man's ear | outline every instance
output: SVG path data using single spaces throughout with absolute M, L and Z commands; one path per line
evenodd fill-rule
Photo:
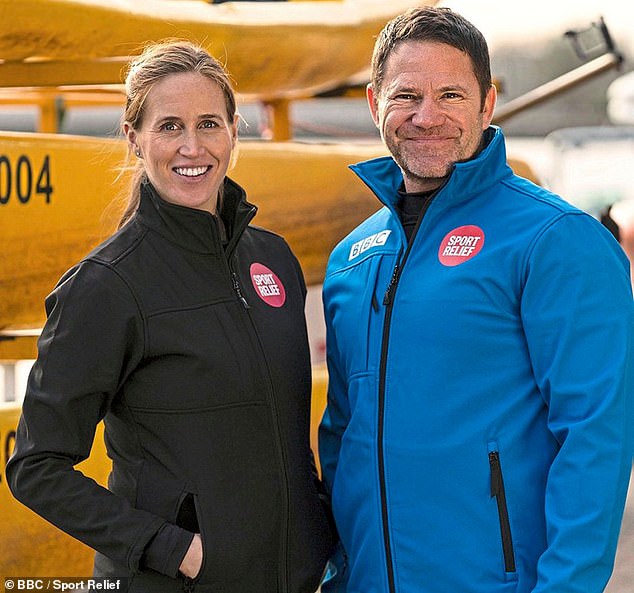
M 487 93 L 484 104 L 483 115 L 483 130 L 487 128 L 491 123 L 495 109 L 496 104 L 497 100 L 497 90 L 494 84 L 492 84 Z
M 369 83 L 366 88 L 366 95 L 370 112 L 373 120 L 376 126 L 379 127 L 378 104 L 378 97 L 371 83 Z

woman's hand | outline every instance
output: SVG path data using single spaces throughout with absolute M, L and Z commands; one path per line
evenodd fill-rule
M 203 557 L 203 551 L 202 542 L 200 534 L 195 534 L 186 554 L 178 570 L 186 577 L 193 578 L 197 576 L 201 569 Z

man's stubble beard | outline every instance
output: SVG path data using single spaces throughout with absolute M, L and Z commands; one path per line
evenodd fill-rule
M 455 164 L 458 160 L 457 155 L 442 157 L 442 161 L 438 163 L 433 163 L 415 162 L 427 159 L 438 159 L 438 155 L 432 155 L 428 157 L 419 154 L 419 151 L 413 151 L 415 154 L 408 154 L 411 150 L 391 140 L 385 140 L 385 143 L 393 158 L 403 172 L 404 178 L 417 185 L 429 186 L 430 188 L 441 185 L 445 179 L 449 176 Z

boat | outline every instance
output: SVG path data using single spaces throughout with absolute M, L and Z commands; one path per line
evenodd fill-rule
M 54 134 L 0 133 L 0 251 L 3 255 L 0 265 L 0 338 L 0 361 L 35 358 L 34 336 L 44 323 L 43 300 L 66 270 L 115 230 L 124 203 L 123 196 L 128 177 L 121 169 L 127 150 L 124 140 L 81 137 Z M 346 168 L 349 164 L 384 154 L 385 150 L 379 143 L 359 144 L 244 141 L 240 143 L 238 161 L 229 176 L 248 189 L 249 199 L 259 206 L 255 224 L 273 229 L 285 237 L 299 258 L 309 285 L 319 284 L 323 278 L 328 254 L 337 241 L 379 206 L 367 188 Z
M 389 19 L 412 6 L 436 3 L 408 0 L 364 0 L 269 2 L 229 2 L 214 4 L 200 0 L 11 0 L 0 0 L 0 21 L 3 25 L 0 35 L 0 79 L 3 87 L 121 84 L 121 71 L 131 56 L 138 54 L 147 42 L 168 38 L 187 38 L 199 43 L 224 62 L 235 80 L 237 91 L 242 95 L 254 95 L 261 99 L 305 97 L 330 90 L 367 69 L 375 36 Z

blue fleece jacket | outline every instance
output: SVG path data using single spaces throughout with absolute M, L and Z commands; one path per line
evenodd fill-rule
M 328 405 L 320 429 L 320 460 L 341 538 L 342 553 L 333 560 L 336 574 L 321 590 L 365 593 L 600 593 L 611 572 L 632 462 L 634 424 L 632 342 L 634 319 L 628 261 L 616 241 L 594 218 L 512 172 L 507 164 L 502 131 L 491 127 L 489 145 L 474 159 L 457 165 L 418 225 L 409 247 L 394 208 L 402 174 L 389 156 L 352 167 L 385 206 L 346 237 L 331 254 L 323 289 L 326 321 L 329 377 Z

